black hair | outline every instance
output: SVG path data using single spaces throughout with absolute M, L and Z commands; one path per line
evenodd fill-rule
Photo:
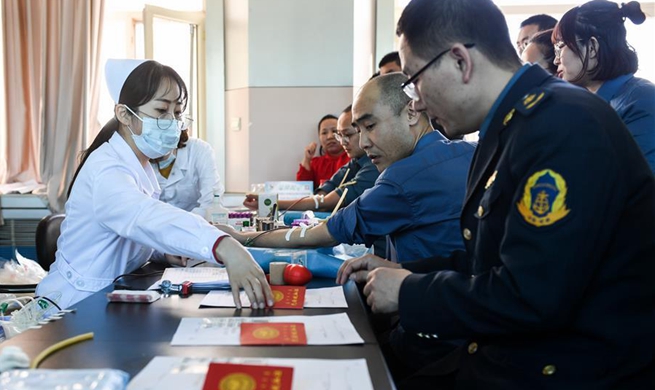
M 566 12 L 556 26 L 552 35 L 552 43 L 563 42 L 582 62 L 582 69 L 572 82 L 580 81 L 587 73 L 592 80 L 609 80 L 622 75 L 636 72 L 638 68 L 638 58 L 633 48 L 627 43 L 624 22 L 626 17 L 636 24 L 644 23 L 645 17 L 638 2 L 632 1 L 621 5 L 605 0 L 593 0 Z M 591 45 L 589 41 L 592 37 L 598 41 L 597 64 L 593 69 L 589 69 L 589 61 Z
M 399 66 L 401 66 L 401 62 L 399 54 L 397 51 L 393 51 L 383 56 L 378 65 L 378 69 L 389 63 L 394 62 Z
M 553 43 L 551 41 L 551 37 L 553 30 L 549 28 L 549 30 L 542 31 L 537 33 L 530 39 L 529 43 L 534 45 L 538 48 L 547 64 L 546 70 L 553 74 L 557 74 L 557 67 L 554 63 L 555 54 L 554 49 Z
M 549 15 L 543 14 L 538 14 L 530 17 L 526 19 L 520 24 L 520 28 L 531 25 L 537 25 L 539 31 L 543 31 L 553 29 L 557 23 L 557 19 Z
M 520 67 L 521 63 L 511 42 L 505 18 L 499 8 L 490 0 L 412 0 L 404 10 L 398 22 L 396 33 L 399 36 L 403 35 L 412 52 L 427 61 L 454 43 L 473 43 L 477 49 L 490 61 L 501 68 L 514 70 Z
M 186 147 L 186 144 L 188 141 L 189 140 L 188 129 L 184 129 L 186 130 L 182 130 L 180 134 L 180 139 L 177 146 L 178 149 Z
M 380 76 L 369 82 L 377 86 L 379 93 L 379 101 L 390 108 L 395 116 L 400 115 L 402 111 L 409 103 L 411 99 L 407 95 L 399 86 L 409 78 L 401 72 L 395 72 Z
M 326 114 L 320 119 L 317 126 L 318 133 L 320 136 L 321 124 L 325 121 L 331 119 L 337 120 L 339 119 L 335 116 L 331 114 Z M 324 151 L 322 145 L 319 148 L 319 155 L 323 155 L 324 153 Z
M 343 114 L 352 112 L 352 104 L 351 104 L 347 106 L 341 113 Z
M 169 67 L 152 60 L 144 62 L 135 68 L 129 75 L 125 81 L 120 92 L 118 104 L 122 104 L 130 108 L 133 112 L 137 112 L 139 107 L 147 103 L 153 99 L 162 83 L 166 80 L 170 80 L 170 86 L 175 85 L 179 88 L 180 94 L 177 99 L 183 103 L 183 111 L 186 107 L 188 96 L 188 92 L 185 84 L 183 80 L 176 71 Z M 87 160 L 90 154 L 111 138 L 115 132 L 119 131 L 120 123 L 115 116 L 105 124 L 89 147 L 80 153 L 80 163 L 69 186 L 67 196 L 69 197 L 76 179 L 82 167 Z

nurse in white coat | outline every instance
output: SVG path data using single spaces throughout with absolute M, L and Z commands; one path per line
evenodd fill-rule
M 212 205 L 214 194 L 223 195 L 224 191 L 215 163 L 214 151 L 210 144 L 197 138 L 189 138 L 187 130 L 183 130 L 177 148 L 168 154 L 156 160 L 151 160 L 161 192 L 160 200 L 177 207 L 204 217 L 207 209 Z
M 228 272 L 235 302 L 240 308 L 239 289 L 244 289 L 255 309 L 273 305 L 272 293 L 262 270 L 247 251 L 238 242 L 212 226 L 199 216 L 159 201 L 160 190 L 149 160 L 162 157 L 176 147 L 182 129 L 187 126 L 183 113 L 187 100 L 186 86 L 178 74 L 171 68 L 152 61 L 131 62 L 123 60 L 109 60 L 106 71 L 109 80 L 113 75 L 124 81 L 116 94 L 115 118 L 108 122 L 85 152 L 69 190 L 69 198 L 65 206 L 66 218 L 62 224 L 55 261 L 48 274 L 37 287 L 37 294 L 53 297 L 60 293 L 59 306 L 68 307 L 111 284 L 116 276 L 134 271 L 148 261 L 155 252 L 163 253 L 170 263 L 185 264 L 184 258 L 192 258 L 225 264 Z

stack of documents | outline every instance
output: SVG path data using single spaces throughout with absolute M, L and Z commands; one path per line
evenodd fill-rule
M 307 338 L 307 345 L 336 345 L 363 344 L 364 340 L 360 336 L 346 313 L 340 313 L 331 315 L 301 316 L 255 317 L 224 317 L 202 318 L 183 318 L 172 340 L 171 345 L 176 346 L 230 345 L 240 345 L 240 335 L 241 323 L 245 322 L 254 323 L 272 323 L 279 322 L 304 324 Z
M 226 363 L 293 367 L 292 390 L 374 390 L 365 359 L 345 359 L 341 360 L 323 359 L 250 358 L 213 359 L 206 358 L 172 357 L 154 357 L 148 364 L 128 385 L 127 390 L 202 390 L 207 372 L 210 363 Z
M 340 286 L 326 288 L 308 289 L 305 292 L 304 308 L 348 308 L 343 288 Z M 210 291 L 200 303 L 200 307 L 235 307 L 233 296 L 231 291 Z M 242 307 L 250 307 L 250 302 L 245 292 L 240 292 Z

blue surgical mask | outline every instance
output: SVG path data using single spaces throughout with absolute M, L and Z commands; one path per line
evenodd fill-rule
M 178 146 L 182 125 L 181 121 L 170 119 L 158 119 L 146 117 L 142 119 L 132 111 L 129 107 L 125 106 L 135 117 L 142 121 L 142 130 L 140 135 L 135 135 L 130 126 L 127 126 L 136 145 L 139 150 L 150 159 L 157 159 L 169 153 Z
M 175 160 L 176 158 L 176 156 L 172 151 L 169 155 L 169 156 L 162 160 L 158 161 L 158 168 L 161 169 L 165 169 L 171 165 Z

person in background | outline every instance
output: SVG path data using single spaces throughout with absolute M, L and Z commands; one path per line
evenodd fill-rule
M 341 205 L 344 208 L 357 198 L 367 189 L 374 185 L 379 173 L 359 144 L 360 134 L 352 127 L 352 108 L 350 104 L 341 114 L 338 119 L 336 138 L 340 143 L 351 160 L 341 168 L 317 190 L 315 196 L 291 200 L 278 200 L 278 206 L 280 210 L 303 210 L 332 211 L 339 201 L 345 188 L 349 189 Z M 258 194 L 247 194 L 243 205 L 256 211 L 258 207 Z
M 555 18 L 545 14 L 537 14 L 539 15 L 534 15 L 526 19 L 521 23 L 516 45 L 519 54 L 520 56 L 528 44 L 530 39 L 538 32 L 553 29 L 557 22 Z
M 241 233 L 226 229 L 232 235 L 245 245 L 265 247 L 303 247 L 332 246 L 342 243 L 371 245 L 380 238 L 387 238 L 387 258 L 397 262 L 450 252 L 463 246 L 463 241 L 457 229 L 467 173 L 475 147 L 468 143 L 448 141 L 432 129 L 426 115 L 413 110 L 410 100 L 398 86 L 407 79 L 402 73 L 397 72 L 373 78 L 365 84 L 358 93 L 353 104 L 352 114 L 355 127 L 360 133 L 359 144 L 380 172 L 377 182 L 347 207 L 338 211 L 323 224 L 304 230 L 278 230 L 265 233 Z
M 557 67 L 554 63 L 555 54 L 553 45 L 551 41 L 551 37 L 553 29 L 540 32 L 536 34 L 532 37 L 522 53 L 521 57 L 524 63 L 528 63 L 537 64 L 541 66 L 554 76 L 557 72 Z
M 262 270 L 246 249 L 236 241 L 209 224 L 201 217 L 160 201 L 158 184 L 149 160 L 159 158 L 171 152 L 178 144 L 181 130 L 187 129 L 189 121 L 183 114 L 189 96 L 184 82 L 174 70 L 155 61 L 125 60 L 108 60 L 106 74 L 110 84 L 121 86 L 113 97 L 116 103 L 114 110 L 115 117 L 106 124 L 82 156 L 69 190 L 69 198 L 65 205 L 66 215 L 57 244 L 56 259 L 45 278 L 37 286 L 37 295 L 62 294 L 58 302 L 61 307 L 68 307 L 113 283 L 116 277 L 136 270 L 151 258 L 156 251 L 170 263 L 184 266 L 189 258 L 224 264 L 227 269 L 235 303 L 240 308 L 239 288 L 243 288 L 256 309 L 273 305 L 273 296 Z
M 181 133 L 177 148 L 160 158 L 151 161 L 157 180 L 161 189 L 160 200 L 182 209 L 205 217 L 206 209 L 212 204 L 215 193 L 222 196 L 224 192 L 224 188 L 221 182 L 215 162 L 214 151 L 210 144 L 198 138 L 189 138 L 189 130 L 185 129 Z
M 318 189 L 323 182 L 331 178 L 334 173 L 350 159 L 335 137 L 337 130 L 337 122 L 338 118 L 333 115 L 329 114 L 322 117 L 318 124 L 318 132 L 320 145 L 319 152 L 319 156 L 315 156 L 318 145 L 314 142 L 310 143 L 305 149 L 303 159 L 296 174 L 296 180 L 301 181 L 312 181 L 314 186 L 314 190 Z
M 655 260 L 655 179 L 625 125 L 610 106 L 584 89 L 559 81 L 537 65 L 522 65 L 511 42 L 503 13 L 491 0 L 412 0 L 404 10 L 397 27 L 404 73 L 413 76 L 401 86 L 414 100 L 414 108 L 439 118 L 447 133 L 468 134 L 479 130 L 479 142 L 469 174 L 459 228 L 467 249 L 450 255 L 396 264 L 369 256 L 344 262 L 337 281 L 367 281 L 363 291 L 374 313 L 398 313 L 402 329 L 424 340 L 466 339 L 466 343 L 447 359 L 428 361 L 428 365 L 396 385 L 400 389 L 650 389 L 655 381 Z
M 382 58 L 379 62 L 378 66 L 379 72 L 378 70 L 379 75 L 382 75 L 394 72 L 401 72 L 401 64 L 399 55 L 397 51 L 394 51 L 389 53 L 382 57 Z
M 602 0 L 595 0 L 569 10 L 555 27 L 551 40 L 555 45 L 557 76 L 565 80 L 591 91 L 609 103 L 617 112 L 630 131 L 650 166 L 651 171 L 655 172 L 655 86 L 652 82 L 633 76 L 638 68 L 638 56 L 626 40 L 625 18 L 636 24 L 644 23 L 645 17 L 638 2 L 632 1 L 621 6 L 613 2 Z

